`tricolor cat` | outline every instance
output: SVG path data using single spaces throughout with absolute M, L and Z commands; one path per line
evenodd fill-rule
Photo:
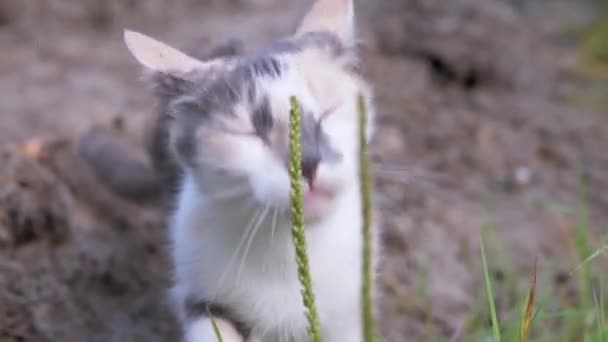
M 199 60 L 144 35 L 130 31 L 125 32 L 126 44 L 137 60 L 148 69 L 168 125 L 167 149 L 180 170 L 179 190 L 170 224 L 175 281 L 172 293 L 187 342 L 210 342 L 216 340 L 209 314 L 213 316 L 225 341 L 273 342 L 308 341 L 307 326 L 296 269 L 289 214 L 288 139 L 289 97 L 296 96 L 302 107 L 302 160 L 306 229 L 311 272 L 324 342 L 361 342 L 361 285 L 362 225 L 358 165 L 358 127 L 357 96 L 364 94 L 372 117 L 371 89 L 358 73 L 353 0 L 318 0 L 294 34 L 255 54 Z M 367 130 L 369 140 L 374 130 L 371 124 Z

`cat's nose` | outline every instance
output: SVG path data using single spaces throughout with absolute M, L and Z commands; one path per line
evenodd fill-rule
M 319 156 L 311 155 L 313 156 L 303 156 L 301 164 L 302 174 L 308 183 L 308 185 L 311 189 L 314 185 L 314 183 L 316 176 L 317 170 L 321 159 Z

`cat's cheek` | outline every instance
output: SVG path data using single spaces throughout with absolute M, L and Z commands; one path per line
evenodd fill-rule
M 290 188 L 289 179 L 286 171 L 278 165 L 272 163 L 268 161 L 263 161 L 258 163 L 258 169 L 250 174 L 250 183 L 257 201 L 263 204 L 278 208 L 286 208 L 289 204 L 289 190 Z
M 346 175 L 341 165 L 325 165 L 321 164 L 317 172 L 317 178 L 316 182 L 319 186 L 329 188 L 338 195 L 343 190 L 346 184 L 345 179 Z
M 236 147 L 233 142 L 224 135 L 205 128 L 199 128 L 196 137 L 196 143 L 198 144 L 200 153 L 204 159 L 210 159 L 213 161 L 223 165 L 229 164 L 236 150 Z
M 251 167 L 257 163 L 264 155 L 263 144 L 256 138 L 224 134 L 215 132 L 209 129 L 200 129 L 197 136 L 197 141 L 200 147 L 201 155 L 203 159 L 209 160 L 230 170 L 240 173 L 248 173 L 252 172 Z

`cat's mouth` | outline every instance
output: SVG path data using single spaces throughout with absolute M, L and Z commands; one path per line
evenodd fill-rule
M 304 202 L 304 214 L 307 219 L 318 219 L 329 210 L 337 194 L 337 190 L 336 187 L 324 184 L 316 184 L 312 187 L 306 186 L 304 190 L 304 194 L 303 198 Z

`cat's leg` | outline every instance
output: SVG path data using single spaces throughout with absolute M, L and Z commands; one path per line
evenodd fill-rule
M 208 316 L 202 316 L 186 324 L 185 329 L 185 342 L 219 342 L 211 320 Z M 224 342 L 245 342 L 244 338 L 239 333 L 233 324 L 221 318 L 214 318 L 215 323 Z

